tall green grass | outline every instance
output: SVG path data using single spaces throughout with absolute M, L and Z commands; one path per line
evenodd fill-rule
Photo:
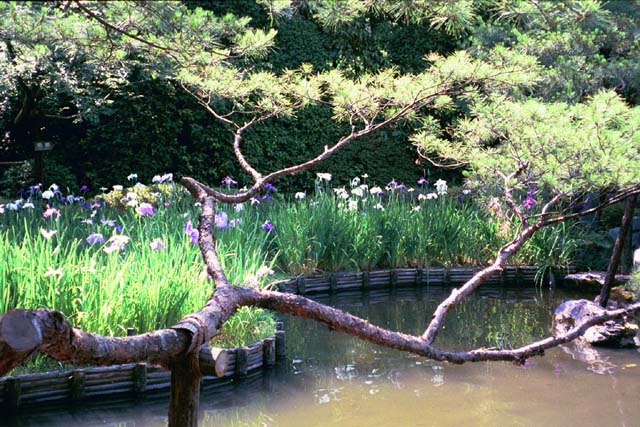
M 199 251 L 184 231 L 185 221 L 197 222 L 198 209 L 179 186 L 168 186 L 160 196 L 153 196 L 153 187 L 144 187 L 145 197 L 155 197 L 155 215 L 143 216 L 118 201 L 127 191 L 106 195 L 112 206 L 87 209 L 76 204 L 66 205 L 57 197 L 48 201 L 33 197 L 34 207 L 0 213 L 0 313 L 15 308 L 50 308 L 60 310 L 78 327 L 108 335 L 122 335 L 131 326 L 142 332 L 172 325 L 184 315 L 200 308 L 213 291 L 212 283 L 206 279 Z M 260 267 L 269 267 L 283 274 L 298 274 L 321 271 L 366 270 L 378 268 L 471 265 L 482 265 L 493 259 L 496 250 L 506 239 L 500 235 L 504 224 L 480 208 L 471 196 L 424 199 L 411 192 L 390 189 L 384 196 L 370 194 L 368 186 L 335 192 L 328 186 L 320 187 L 315 195 L 301 200 L 286 200 L 282 196 L 252 204 L 247 202 L 241 207 L 221 206 L 230 221 L 240 221 L 240 225 L 217 230 L 218 253 L 228 277 L 234 283 L 265 285 L 268 277 L 256 278 Z M 561 265 L 570 262 L 580 232 L 571 225 L 559 225 L 539 232 L 511 261 L 521 264 Z M 233 343 L 254 339 L 273 330 L 273 318 L 261 311 L 243 310 L 228 323 L 222 335 Z M 107 241 L 112 235 L 124 235 L 130 238 L 123 251 L 105 252 L 106 244 L 89 244 L 86 239 L 93 232 L 100 232 Z M 59 218 L 42 218 L 45 202 L 57 207 L 62 214 Z M 160 237 L 166 249 L 153 250 L 149 244 Z M 113 220 L 122 226 L 121 232 L 100 220 Z M 268 220 L 276 227 L 269 232 L 261 226 Z M 49 238 L 42 235 L 41 230 L 57 232 Z
M 212 283 L 206 279 L 199 250 L 184 233 L 184 222 L 189 219 L 197 223 L 197 211 L 193 203 L 185 202 L 158 206 L 154 216 L 140 216 L 131 209 L 103 208 L 97 210 L 92 225 L 80 221 L 89 219 L 92 211 L 76 206 L 58 206 L 62 214 L 58 219 L 42 218 L 43 203 L 36 201 L 36 208 L 3 213 L 0 240 L 0 313 L 15 308 L 51 308 L 63 312 L 76 327 L 108 335 L 123 335 L 130 326 L 141 332 L 172 326 L 184 315 L 201 308 L 213 291 Z M 220 231 L 218 243 L 222 262 L 231 281 L 242 284 L 246 275 L 253 274 L 263 265 L 269 265 L 266 248 L 268 235 L 260 229 L 238 228 Z M 249 335 L 244 329 L 222 331 L 236 342 L 268 335 L 274 330 L 274 319 L 262 310 L 240 313 L 237 324 L 250 320 L 254 328 Z M 128 236 L 130 240 L 121 252 L 105 253 L 107 243 L 90 245 L 85 239 L 93 232 L 100 232 L 106 240 L 117 234 Z M 100 220 L 114 220 L 123 227 L 120 232 L 108 225 L 101 224 Z M 162 239 L 165 249 L 153 250 L 149 244 L 156 238 Z M 47 239 L 40 230 L 57 232 Z
M 483 265 L 493 260 L 497 249 L 506 242 L 510 233 L 501 232 L 503 223 L 482 210 L 470 197 L 463 199 L 444 197 L 428 200 L 421 200 L 406 194 L 393 193 L 384 197 L 368 195 L 343 199 L 333 193 L 323 192 L 310 199 L 293 203 L 287 208 L 277 204 L 263 209 L 276 227 L 272 248 L 278 249 L 277 265 L 285 271 L 296 274 L 318 271 L 367 270 L 378 268 L 473 265 Z M 580 229 L 564 224 L 540 230 L 510 261 L 515 264 L 567 265 L 576 249 L 576 240 L 580 233 Z M 349 201 L 358 202 L 352 204 L 352 210 L 348 206 Z

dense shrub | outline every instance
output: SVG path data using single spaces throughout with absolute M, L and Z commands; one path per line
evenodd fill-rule
M 154 174 L 172 172 L 178 176 L 187 174 L 216 185 L 223 176 L 231 175 L 246 183 L 247 178 L 238 167 L 230 147 L 232 135 L 176 84 L 145 72 L 140 68 L 127 74 L 127 81 L 115 91 L 98 86 L 92 88 L 96 97 L 109 100 L 99 108 L 84 112 L 80 121 L 41 116 L 43 138 L 54 143 L 55 149 L 47 155 L 47 164 L 60 168 L 64 177 L 50 175 L 46 181 L 64 182 L 64 186 L 87 185 L 93 190 L 118 182 L 124 182 L 127 175 L 137 173 L 142 181 L 149 181 Z M 192 2 L 192 6 L 211 9 L 221 15 L 228 13 L 250 16 L 253 27 L 277 27 L 276 45 L 265 61 L 255 66 L 277 72 L 298 67 L 303 63 L 312 64 L 317 71 L 338 67 L 353 75 L 395 65 L 401 72 L 419 72 L 427 65 L 421 58 L 430 51 L 450 52 L 458 41 L 422 24 L 399 24 L 368 16 L 360 18 L 350 27 L 337 30 L 323 28 L 315 22 L 312 14 L 270 20 L 262 7 L 252 1 L 237 0 L 229 2 Z M 263 123 L 247 135 L 246 154 L 259 170 L 268 171 L 308 158 L 309 153 L 318 153 L 348 131 L 348 127 L 335 124 L 327 108 L 318 106 L 305 109 L 294 119 L 286 118 Z M 321 167 L 333 174 L 336 181 L 346 183 L 351 176 L 367 173 L 377 182 L 388 182 L 391 178 L 409 183 L 425 173 L 422 166 L 415 164 L 416 150 L 406 141 L 410 129 L 396 128 L 382 131 L 347 148 Z M 0 192 L 13 193 L 35 178 L 24 170 L 16 175 L 15 169 L 0 175 Z M 280 183 L 280 187 L 309 188 L 313 171 Z M 28 158 L 30 136 L 22 135 L 23 142 L 14 145 L 12 158 Z M 46 107 L 52 112 L 64 107 L 77 113 L 77 106 L 62 93 L 53 97 L 60 105 Z M 21 102 L 16 93 L 7 98 L 15 116 Z M 2 120 L 0 124 L 3 133 L 9 130 L 11 120 Z

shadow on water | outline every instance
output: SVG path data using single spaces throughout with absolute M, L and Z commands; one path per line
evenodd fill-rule
M 507 363 L 483 363 L 456 365 L 435 362 L 370 344 L 343 334 L 331 332 L 325 327 L 309 320 L 283 317 L 287 334 L 287 359 L 275 368 L 264 373 L 255 373 L 238 382 L 220 387 L 203 389 L 201 400 L 201 426 L 386 426 L 507 425 L 536 426 L 545 424 L 569 426 L 640 425 L 640 353 L 634 350 L 601 350 L 579 351 L 573 345 L 551 350 L 543 357 L 530 360 L 522 367 Z M 552 293 L 535 288 L 483 287 L 449 315 L 436 344 L 445 349 L 466 349 L 481 346 L 514 347 L 549 335 L 552 310 L 563 300 L 578 296 L 567 293 Z M 445 286 L 317 295 L 314 299 L 347 310 L 378 325 L 413 334 L 422 333 L 434 308 L 451 290 Z M 139 401 L 88 402 L 80 408 L 51 411 L 40 410 L 1 420 L 11 426 L 93 426 L 146 427 L 166 425 L 167 398 L 165 394 Z

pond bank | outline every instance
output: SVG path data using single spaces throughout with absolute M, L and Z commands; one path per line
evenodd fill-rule
M 15 412 L 25 408 L 52 404 L 78 403 L 94 397 L 111 397 L 122 396 L 141 397 L 157 392 L 168 390 L 170 385 L 170 372 L 140 363 L 107 367 L 87 368 L 0 378 L 0 406 L 8 412 Z M 451 286 L 463 283 L 479 270 L 472 268 L 414 268 L 410 269 L 397 269 L 298 277 L 286 282 L 279 283 L 278 287 L 281 291 L 302 294 L 329 292 L 333 294 L 338 292 L 348 299 L 354 295 L 351 291 L 360 291 L 364 301 L 375 301 L 381 290 L 389 289 L 395 297 L 397 288 L 412 286 L 419 288 L 445 284 Z M 275 365 L 275 356 L 284 357 L 284 332 L 281 328 L 274 336 L 245 347 L 227 350 L 229 361 L 227 372 L 220 378 L 206 377 L 204 381 L 221 384 L 243 376 L 249 371 Z M 542 272 L 537 267 L 525 266 L 511 266 L 505 268 L 502 275 L 489 279 L 487 285 L 514 283 L 529 286 L 534 285 Z M 555 269 L 545 274 L 551 277 L 563 277 L 568 271 L 564 269 Z
M 297 426 L 317 427 L 331 425 L 349 426 L 428 425 L 516 425 L 527 426 L 563 424 L 569 426 L 600 425 L 634 425 L 640 415 L 637 398 L 640 393 L 640 353 L 634 350 L 596 350 L 590 354 L 579 353 L 570 345 L 548 351 L 545 357 L 534 358 L 521 367 L 505 362 L 449 365 L 375 346 L 344 334 L 330 332 L 326 327 L 304 319 L 284 317 L 287 336 L 287 360 L 275 368 L 215 389 L 202 391 L 200 425 Z M 575 292 L 558 289 L 554 292 L 536 287 L 510 284 L 481 287 L 452 313 L 437 340 L 440 347 L 454 349 L 473 346 L 512 346 L 548 335 L 551 324 L 551 312 L 563 299 L 579 297 Z M 347 310 L 381 326 L 409 333 L 421 331 L 436 304 L 451 291 L 449 286 L 431 285 L 422 287 L 339 292 L 313 295 L 313 299 Z M 107 425 L 154 427 L 166 425 L 166 393 L 152 396 L 141 402 L 88 402 L 82 406 L 53 412 L 35 411 L 8 420 L 9 427 L 71 427 Z M 601 405 L 604 395 L 611 405 Z
M 393 288 L 399 286 L 418 286 L 446 284 L 454 286 L 463 284 L 482 268 L 437 268 L 405 268 L 357 272 L 335 273 L 306 276 L 300 276 L 288 281 L 280 282 L 278 286 L 278 291 L 300 294 L 300 295 L 348 290 L 358 290 Z M 574 267 L 562 268 L 554 268 L 543 270 L 535 266 L 507 266 L 500 275 L 489 278 L 484 284 L 491 285 L 510 283 L 516 283 L 529 286 L 542 283 L 560 285 L 564 283 L 563 277 L 576 271 Z

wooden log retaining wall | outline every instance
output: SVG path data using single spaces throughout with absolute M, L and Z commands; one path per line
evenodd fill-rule
M 168 391 L 170 387 L 170 372 L 143 363 L 87 368 L 0 378 L 0 412 L 14 412 L 20 409 L 67 401 L 76 402 L 102 396 L 114 397 L 127 395 L 137 397 Z M 368 290 L 367 297 L 375 296 L 376 291 L 385 292 L 389 289 L 393 292 L 398 288 L 448 284 L 459 285 L 470 279 L 480 269 L 460 268 L 405 268 L 360 272 L 338 273 L 296 278 L 278 285 L 280 291 L 302 294 Z M 275 365 L 277 357 L 283 357 L 285 353 L 285 335 L 282 323 L 278 323 L 276 335 L 245 347 L 228 350 L 228 365 L 224 376 L 219 378 L 208 376 L 203 377 L 203 387 L 216 387 L 230 384 L 234 379 L 244 377 L 250 372 L 262 367 L 269 367 Z M 534 284 L 538 267 L 523 266 L 519 267 L 506 267 L 502 274 L 488 279 L 487 284 L 516 283 L 527 285 Z M 575 271 L 572 269 L 553 270 L 555 277 L 562 277 Z
M 144 397 L 150 394 L 169 391 L 171 373 L 158 367 L 150 366 L 144 363 L 94 367 L 0 378 L 0 413 L 10 413 L 27 408 L 71 401 L 76 402 L 103 396 L 115 397 L 122 396 Z M 278 324 L 276 336 L 270 337 L 245 347 L 228 349 L 228 366 L 223 377 L 204 376 L 203 386 L 211 387 L 228 384 L 254 370 L 275 365 L 277 358 L 284 357 L 284 345 L 277 345 L 278 338 L 284 344 L 284 332 L 282 326 Z
M 454 286 L 463 284 L 479 271 L 479 268 L 404 268 L 400 269 L 381 270 L 364 272 L 335 273 L 326 275 L 302 276 L 279 284 L 279 291 L 294 293 L 302 295 L 308 294 L 349 290 L 370 290 L 400 287 L 449 284 Z M 486 280 L 486 284 L 518 283 L 525 285 L 534 285 L 539 269 L 533 266 L 507 266 L 502 273 Z M 553 269 L 554 277 L 561 277 L 574 271 L 574 268 L 566 269 Z

